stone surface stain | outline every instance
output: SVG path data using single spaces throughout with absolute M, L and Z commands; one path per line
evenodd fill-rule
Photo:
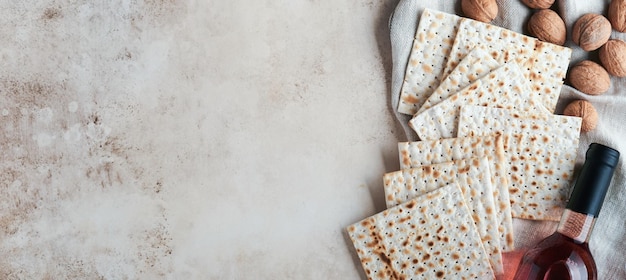
M 145 45 L 153 42 L 138 40 L 164 27 L 171 28 L 185 15 L 186 2 L 171 0 L 139 0 L 130 2 L 126 6 L 113 3 L 80 1 L 42 1 L 30 10 L 12 4 L 0 30 L 2 35 L 17 34 L 0 43 L 6 63 L 0 74 L 0 190 L 0 279 L 151 279 L 168 274 L 171 269 L 172 239 L 165 209 L 161 204 L 163 192 L 172 185 L 153 176 L 159 168 L 145 167 L 146 148 L 133 143 L 142 142 L 133 140 L 136 135 L 124 129 L 134 126 L 130 122 L 138 103 L 134 99 L 119 97 L 136 94 L 137 77 L 143 75 L 145 66 L 139 62 Z M 138 81 L 145 82 L 156 78 L 143 76 Z
M 63 16 L 61 10 L 57 8 L 51 7 L 52 8 L 48 8 L 44 11 L 43 16 L 42 18 L 45 20 L 52 20 L 60 18 Z

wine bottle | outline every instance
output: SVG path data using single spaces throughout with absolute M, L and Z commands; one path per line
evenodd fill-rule
M 592 143 L 587 150 L 585 162 L 575 183 L 569 200 L 563 213 L 556 232 L 541 241 L 533 248 L 527 251 L 522 258 L 519 266 L 514 277 L 515 280 L 542 279 L 546 280 L 550 279 L 593 280 L 597 279 L 597 270 L 595 262 L 589 249 L 588 243 L 590 235 L 601 208 L 615 169 L 619 160 L 619 152 L 609 147 L 596 143 Z

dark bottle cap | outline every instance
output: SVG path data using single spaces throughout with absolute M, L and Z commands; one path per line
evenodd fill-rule
M 620 153 L 612 148 L 596 143 L 592 143 L 587 150 L 586 155 L 585 162 L 576 181 L 569 201 L 566 208 L 576 212 L 590 214 L 597 218 L 601 208 L 615 169 L 618 163 Z

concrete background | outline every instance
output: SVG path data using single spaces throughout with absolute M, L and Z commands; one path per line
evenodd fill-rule
M 0 1 L 0 204 L 0 279 L 357 279 L 364 276 L 343 228 L 383 209 L 382 173 L 398 170 L 396 142 L 406 139 L 394 118 L 389 103 L 391 60 L 387 20 L 397 1 L 243 0 L 222 1 L 134 0 L 92 1 L 79 0 Z

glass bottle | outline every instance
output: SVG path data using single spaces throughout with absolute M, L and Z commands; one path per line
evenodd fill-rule
M 589 249 L 588 243 L 590 235 L 603 203 L 604 198 L 619 160 L 619 152 L 602 144 L 592 143 L 587 150 L 584 164 L 576 181 L 570 197 L 555 233 L 542 240 L 533 248 L 527 251 L 522 258 L 514 278 L 516 280 L 541 279 L 546 280 L 550 279 L 593 280 L 597 279 L 597 268 Z

